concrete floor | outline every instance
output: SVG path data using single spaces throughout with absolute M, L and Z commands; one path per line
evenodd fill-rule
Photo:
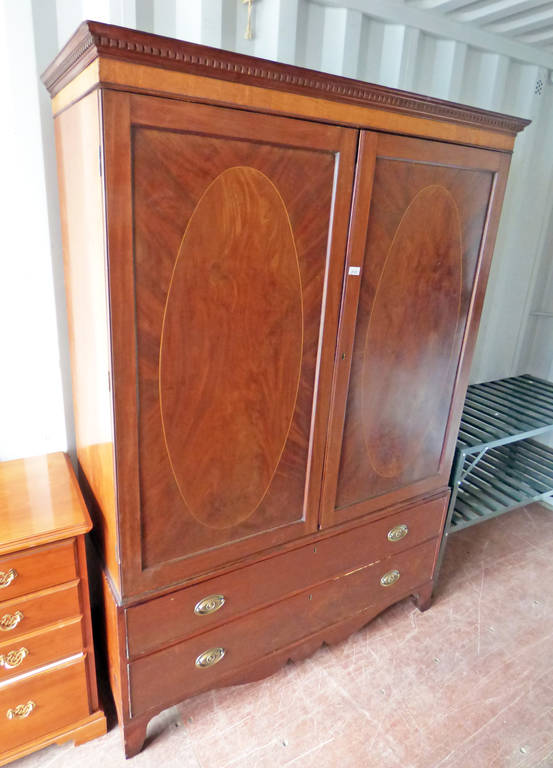
M 128 764 L 129 768 L 278 768 L 282 766 L 308 768 L 553 768 L 553 512 L 537 504 L 456 534 L 450 542 L 433 607 L 423 615 L 408 600 L 396 605 L 339 646 L 323 648 L 307 661 L 287 667 L 263 682 L 202 694 L 150 721 L 146 749 Z M 75 749 L 72 745 L 50 747 L 13 764 L 17 768 L 114 768 L 125 764 L 119 732 L 115 727 L 106 736 Z

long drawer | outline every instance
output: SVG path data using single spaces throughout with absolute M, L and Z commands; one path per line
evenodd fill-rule
M 74 655 L 82 651 L 83 643 L 81 618 L 74 618 L 63 624 L 59 624 L 6 641 L 0 638 L 0 682 Z
M 166 705 L 211 687 L 247 665 L 346 619 L 372 608 L 375 613 L 408 595 L 431 579 L 438 538 L 327 582 L 185 641 L 132 662 L 129 666 L 131 710 L 134 717 L 153 707 Z
M 12 641 L 22 635 L 65 619 L 79 616 L 81 612 L 79 599 L 78 582 L 75 581 L 71 583 L 22 597 L 0 603 L 0 641 Z
M 130 608 L 126 612 L 129 652 L 131 658 L 147 653 L 183 638 L 200 633 L 249 612 L 322 582 L 409 548 L 440 535 L 447 501 L 447 494 L 423 504 L 409 507 L 397 513 L 366 525 L 277 556 Z
M 89 715 L 88 691 L 84 658 L 81 657 L 74 662 L 4 684 L 0 685 L 0 743 L 3 751 L 7 751 L 83 719 Z
M 77 576 L 74 538 L 64 541 L 40 547 L 24 552 L 14 553 L 0 557 L 0 600 L 9 600 L 15 597 L 33 592 L 70 581 Z

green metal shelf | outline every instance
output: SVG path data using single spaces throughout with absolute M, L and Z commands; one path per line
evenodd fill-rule
M 449 527 L 450 531 L 462 529 L 529 503 L 553 497 L 553 450 L 530 439 L 525 439 L 511 444 L 488 449 L 475 466 L 470 456 L 466 455 Z
M 529 375 L 519 376 L 468 386 L 457 442 L 457 450 L 469 454 L 477 453 L 481 450 L 535 436 L 553 429 L 553 384 Z
M 441 564 L 448 535 L 532 502 L 553 498 L 553 450 L 531 438 L 553 430 L 553 383 L 528 375 L 523 375 L 469 386 L 462 415 L 450 481 L 451 493 L 439 560 Z

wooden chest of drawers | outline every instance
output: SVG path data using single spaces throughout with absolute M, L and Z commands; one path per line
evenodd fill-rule
M 106 732 L 105 718 L 98 706 L 84 542 L 84 533 L 90 529 L 91 524 L 68 459 L 63 453 L 0 463 L 0 766 L 44 746 L 73 739 L 77 745 Z
M 325 581 L 207 632 L 192 637 L 131 662 L 129 668 L 130 707 L 134 718 L 157 708 L 168 701 L 180 701 L 184 690 L 189 697 L 209 688 L 258 676 L 251 663 L 262 658 L 266 664 L 276 660 L 281 665 L 283 661 L 302 657 L 305 653 L 298 654 L 294 647 L 310 640 L 318 646 L 337 631 L 343 635 L 342 622 L 356 620 L 360 627 L 391 603 L 408 596 L 430 582 L 438 538 L 419 546 Z

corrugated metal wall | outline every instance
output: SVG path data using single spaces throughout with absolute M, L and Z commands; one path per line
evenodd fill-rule
M 29 155 L 29 141 L 33 145 L 35 182 L 33 205 L 37 219 L 44 221 L 41 253 L 34 250 L 31 257 L 42 271 L 51 258 L 51 274 L 35 297 L 33 307 L 11 301 L 4 313 L 41 312 L 40 302 L 51 308 L 54 299 L 58 313 L 42 326 L 42 348 L 56 353 L 52 362 L 43 361 L 43 379 L 50 381 L 49 395 L 40 397 L 21 439 L 21 423 L 11 417 L 0 446 L 0 458 L 63 448 L 64 434 L 72 431 L 66 331 L 64 313 L 53 133 L 47 95 L 35 78 L 84 18 L 92 18 L 296 64 L 531 118 L 533 122 L 517 141 L 471 379 L 475 382 L 527 370 L 553 377 L 553 273 L 550 254 L 553 233 L 549 225 L 553 208 L 553 87 L 549 83 L 549 67 L 553 68 L 553 53 L 509 40 L 430 11 L 433 7 L 451 11 L 461 6 L 490 7 L 495 0 L 468 3 L 462 0 L 253 0 L 253 40 L 244 39 L 248 9 L 241 0 L 21 0 L 2 0 L 0 26 L 5 25 L 0 48 L 0 71 L 11 72 L 21 90 L 14 89 L 6 107 L 13 110 L 15 122 L 6 128 L 13 157 Z M 36 340 L 32 327 L 23 326 L 18 345 L 28 343 L 31 360 Z M 19 386 L 12 381 L 2 402 L 18 401 Z M 10 284 L 29 279 L 29 270 L 16 269 Z M 64 387 L 65 425 L 55 392 Z M 23 75 L 12 64 L 21 59 L 22 48 L 28 61 Z M 16 128 L 22 110 L 27 114 L 24 132 Z M 10 202 L 20 213 L 27 205 L 23 198 Z M 8 247 L 21 248 L 14 229 Z M 27 360 L 23 378 L 37 369 Z M 20 365 L 25 364 L 14 347 L 11 351 Z M 15 178 L 19 174 L 17 162 L 10 171 Z M 55 404 L 48 409 L 48 396 Z

